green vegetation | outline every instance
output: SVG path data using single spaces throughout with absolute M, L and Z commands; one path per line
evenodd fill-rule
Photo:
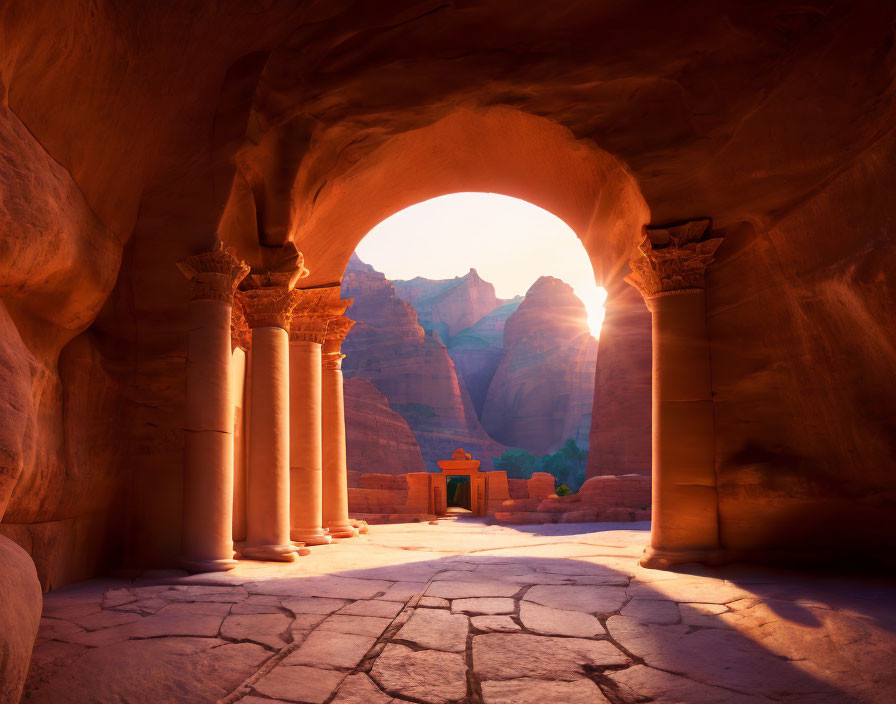
M 560 484 L 557 492 L 559 496 L 577 491 L 584 482 L 587 457 L 587 450 L 579 448 L 573 439 L 569 439 L 561 448 L 554 453 L 537 458 L 522 448 L 510 448 L 499 457 L 493 458 L 495 469 L 507 471 L 508 478 L 529 479 L 534 472 L 546 472 L 552 474 Z M 560 494 L 561 490 L 565 490 L 565 494 Z

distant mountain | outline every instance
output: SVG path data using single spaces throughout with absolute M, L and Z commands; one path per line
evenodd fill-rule
M 405 281 L 399 280 L 392 282 L 398 296 L 412 305 L 418 313 L 418 321 L 424 329 L 437 331 L 441 339 L 447 344 L 457 333 L 470 327 L 499 306 L 501 302 L 495 295 L 494 286 L 480 277 L 475 269 L 471 268 L 466 275 L 447 280 L 432 280 L 420 277 Z
M 477 416 L 481 418 L 484 404 L 492 379 L 504 355 L 504 326 L 506 321 L 519 306 L 524 297 L 519 296 L 493 310 L 470 327 L 459 332 L 450 339 L 448 350 L 458 372 L 462 377 L 472 400 Z
M 541 277 L 524 296 L 508 301 L 496 298 L 493 285 L 483 280 L 473 268 L 467 275 L 448 280 L 415 279 L 393 282 L 353 255 L 342 282 L 342 296 L 355 299 L 347 315 L 357 321 L 344 343 L 347 389 L 360 396 L 346 404 L 349 468 L 357 471 L 399 473 L 413 470 L 398 468 L 419 466 L 395 415 L 399 414 L 416 439 L 425 466 L 435 472 L 437 460 L 448 458 L 459 445 L 482 461 L 484 470 L 493 468 L 492 459 L 509 447 L 519 447 L 539 456 L 556 451 L 570 438 L 581 448 L 588 447 L 597 346 L 589 331 L 585 307 L 566 283 L 551 277 Z M 380 411 L 385 419 L 380 427 L 374 419 Z M 392 461 L 396 469 L 378 465 Z
M 491 436 L 505 445 L 524 448 L 537 455 L 553 452 L 568 439 L 574 439 L 579 447 L 587 448 L 590 425 L 598 342 L 590 334 L 585 307 L 569 285 L 553 277 L 541 277 L 528 291 L 523 301 L 505 322 L 503 336 L 503 356 L 490 384 L 482 412 L 482 423 Z
M 457 447 L 462 446 L 483 462 L 484 468 L 492 468 L 491 458 L 501 454 L 505 448 L 490 438 L 481 426 L 472 403 L 445 346 L 436 333 L 426 333 L 418 323 L 416 309 L 396 295 L 394 287 L 383 275 L 353 255 L 342 281 L 342 296 L 355 298 L 349 316 L 356 321 L 343 346 L 346 357 L 343 366 L 346 377 L 361 377 L 370 381 L 387 400 L 391 409 L 402 415 L 414 433 L 427 467 L 435 471 L 437 459 L 449 458 Z M 347 411 L 347 426 L 355 423 Z M 350 469 L 363 469 L 354 467 L 349 456 Z

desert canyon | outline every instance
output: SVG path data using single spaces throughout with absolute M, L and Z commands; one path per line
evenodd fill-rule
M 9 0 L 0 11 L 0 703 L 463 704 L 889 703 L 892 699 L 896 650 L 896 334 L 896 7 L 888 0 L 664 2 L 458 0 L 454 1 Z M 527 201 L 557 216 L 576 233 L 608 298 L 600 339 L 590 338 L 564 282 L 541 277 L 521 299 L 501 300 L 475 269 L 453 280 L 388 279 L 351 255 L 376 224 L 414 204 L 454 193 L 495 193 Z M 515 479 L 495 460 L 516 447 L 542 457 L 565 450 L 567 439 L 583 450 L 584 484 L 561 497 L 550 473 Z M 471 515 L 448 511 L 462 484 Z

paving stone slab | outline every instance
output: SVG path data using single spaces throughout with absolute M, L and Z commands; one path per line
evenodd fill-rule
M 364 657 L 376 641 L 375 637 L 364 636 L 317 630 L 307 636 L 298 649 L 288 655 L 283 661 L 283 665 L 300 665 L 331 669 L 350 669 L 356 666 Z
M 555 609 L 530 602 L 522 601 L 520 608 L 520 620 L 525 628 L 534 632 L 547 635 L 558 635 L 587 638 L 606 634 L 605 629 L 594 616 L 581 612 Z
M 388 601 L 395 601 L 406 602 L 414 596 L 420 593 L 426 586 L 426 582 L 399 582 L 386 589 L 384 593 L 377 598 Z
M 340 684 L 345 677 L 345 673 L 336 671 L 302 666 L 288 666 L 281 664 L 254 684 L 254 689 L 264 696 L 301 702 L 309 704 L 323 704 Z
M 617 684 L 625 697 L 633 701 L 648 700 L 656 704 L 757 704 L 771 702 L 767 698 L 739 693 L 726 689 L 711 686 L 669 673 L 642 665 L 637 665 L 616 673 L 609 673 L 609 677 Z
M 444 598 L 427 596 L 422 596 L 417 604 L 420 607 L 443 608 L 450 608 L 450 601 Z
M 261 597 L 264 598 L 273 598 L 279 604 L 293 613 L 318 614 L 330 614 L 344 607 L 350 602 L 342 599 L 324 598 L 313 598 L 279 599 L 276 597 Z M 250 597 L 251 600 L 256 597 Z
M 358 673 L 349 676 L 344 680 L 331 704 L 400 704 L 400 701 L 382 692 L 372 680 L 365 673 Z
M 384 618 L 361 616 L 351 616 L 335 614 L 326 618 L 318 627 L 318 631 L 328 631 L 367 636 L 378 638 L 393 621 L 389 618 Z
M 624 588 L 609 586 L 593 586 L 571 585 L 556 586 L 552 585 L 537 585 L 530 588 L 524 595 L 524 600 L 536 603 L 556 609 L 606 614 L 616 612 L 626 600 L 626 592 Z
M 493 582 L 489 581 L 477 582 L 442 581 L 431 583 L 426 590 L 425 595 L 450 599 L 480 597 L 512 597 L 521 589 L 518 585 Z
M 481 683 L 484 704 L 611 704 L 593 681 L 585 679 L 570 682 L 541 680 L 528 678 L 506 681 L 485 681 Z
M 274 579 L 245 584 L 247 591 L 253 594 L 281 595 L 285 597 L 323 597 L 350 600 L 369 599 L 391 587 L 393 583 L 384 581 L 327 576 L 310 576 Z
M 434 704 L 453 704 L 464 700 L 467 692 L 466 667 L 463 656 L 459 654 L 430 650 L 415 651 L 399 644 L 389 644 L 375 662 L 371 671 L 371 677 L 385 691 L 396 696 Z
M 483 616 L 475 616 L 471 617 L 470 622 L 472 627 L 479 630 L 489 632 L 500 632 L 509 633 L 521 631 L 521 627 L 508 616 L 498 615 L 485 615 Z
M 681 615 L 681 622 L 686 625 L 716 628 L 731 628 L 730 623 L 721 615 L 730 613 L 728 607 L 720 604 L 690 603 L 684 603 L 677 605 Z M 622 615 L 628 615 L 623 610 Z
M 290 628 L 293 619 L 279 612 L 271 614 L 233 614 L 225 618 L 220 629 L 220 637 L 240 641 L 252 641 L 278 650 L 292 641 L 286 634 Z
M 649 623 L 666 625 L 679 623 L 681 619 L 677 605 L 673 602 L 659 600 L 634 598 L 622 609 L 621 614 L 634 619 L 641 623 Z
M 340 615 L 370 616 L 374 617 L 393 618 L 402 610 L 403 606 L 401 602 L 382 600 L 358 600 L 344 607 L 337 612 Z
M 496 597 L 474 598 L 456 599 L 451 602 L 451 612 L 456 613 L 479 614 L 491 615 L 500 614 L 509 614 L 515 611 L 516 605 L 513 599 Z
M 258 669 L 271 654 L 259 645 L 249 643 L 231 644 L 216 638 L 152 638 L 118 643 L 111 646 L 88 650 L 60 675 L 32 690 L 28 699 L 31 704 L 83 704 L 88 701 L 93 704 L 213 702 L 226 696 Z
M 482 680 L 507 680 L 525 677 L 550 680 L 578 680 L 589 674 L 584 667 L 595 668 L 627 664 L 629 660 L 622 652 L 608 641 L 590 640 L 576 638 L 540 636 L 525 634 L 490 633 L 473 637 L 473 656 L 474 670 Z
M 468 617 L 461 614 L 452 614 L 445 610 L 433 609 L 419 609 L 414 611 L 407 623 L 398 632 L 394 638 L 411 642 L 423 648 L 453 652 L 463 652 L 466 648 L 466 642 L 468 631 Z

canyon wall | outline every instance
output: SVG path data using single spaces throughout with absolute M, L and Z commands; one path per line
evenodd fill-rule
M 416 313 L 411 305 L 398 298 L 393 287 L 382 274 L 353 256 L 342 280 L 342 296 L 356 299 L 349 314 L 356 322 L 343 345 L 345 375 L 367 378 L 388 401 L 390 407 L 404 417 L 416 437 L 427 466 L 434 470 L 436 461 L 450 456 L 457 447 L 463 446 L 481 460 L 484 468 L 492 468 L 492 457 L 500 455 L 505 448 L 490 438 L 481 426 L 469 397 L 445 346 L 436 333 L 426 333 L 418 323 Z
M 415 436 L 403 417 L 391 409 L 387 400 L 368 380 L 359 377 L 345 378 L 344 384 L 347 466 L 350 471 L 362 471 L 366 473 L 399 474 L 427 471 Z
M 570 286 L 552 277 L 541 277 L 528 291 L 523 301 L 507 320 L 504 327 L 504 355 L 491 382 L 483 408 L 482 423 L 489 434 L 506 445 L 525 448 L 538 456 L 555 451 L 568 439 L 573 438 L 580 447 L 588 447 L 598 342 L 590 335 L 585 308 Z

